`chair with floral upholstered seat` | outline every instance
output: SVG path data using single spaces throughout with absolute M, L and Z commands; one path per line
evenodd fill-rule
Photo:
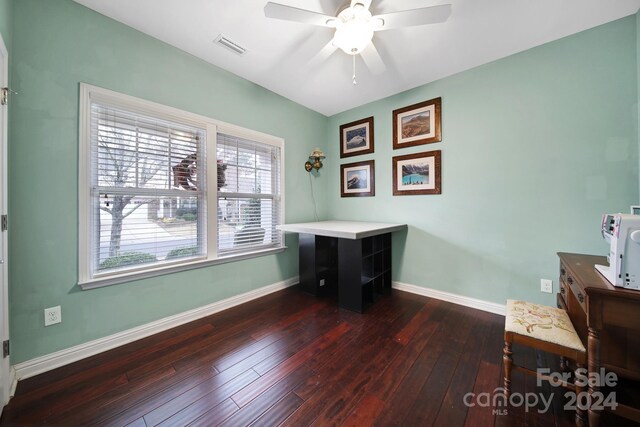
M 559 356 L 576 361 L 576 369 L 585 367 L 586 361 L 586 353 L 585 348 L 575 330 L 568 315 L 564 310 L 556 308 L 523 301 L 508 300 L 506 307 L 505 329 L 504 336 L 505 343 L 503 359 L 504 363 L 504 386 L 507 399 L 511 392 L 511 374 L 513 369 L 532 375 L 545 380 L 550 380 L 552 377 L 514 364 L 512 354 L 512 344 L 515 343 L 558 355 Z M 585 391 L 585 387 L 579 382 L 573 383 L 562 380 L 562 386 L 575 391 L 578 396 Z M 576 425 L 584 425 L 586 421 L 586 409 L 577 404 L 576 419 Z

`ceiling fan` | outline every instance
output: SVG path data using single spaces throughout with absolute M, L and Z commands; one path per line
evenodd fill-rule
M 446 22 L 452 10 L 450 4 L 372 15 L 369 9 L 372 0 L 351 0 L 349 4 L 344 6 L 335 17 L 312 11 L 272 2 L 268 2 L 264 9 L 266 17 L 326 27 L 335 29 L 334 37 L 311 61 L 318 62 L 327 58 L 338 48 L 348 54 L 353 56 L 353 84 L 356 85 L 355 70 L 355 55 L 360 55 L 369 69 L 374 74 L 381 74 L 386 68 L 384 63 L 372 41 L 374 32 L 405 27 Z

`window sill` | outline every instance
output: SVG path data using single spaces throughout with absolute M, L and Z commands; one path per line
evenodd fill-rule
M 210 260 L 198 260 L 192 262 L 154 268 L 148 270 L 111 275 L 80 282 L 77 284 L 83 290 L 87 290 L 139 280 L 168 274 L 232 262 L 254 258 L 283 252 L 288 248 L 285 246 L 280 247 L 228 256 Z

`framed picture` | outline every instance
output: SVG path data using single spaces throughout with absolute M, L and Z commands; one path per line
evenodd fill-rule
M 374 153 L 374 120 L 372 116 L 364 119 L 345 124 L 340 126 L 340 157 L 342 158 L 370 153 Z
M 341 197 L 375 196 L 375 177 L 374 160 L 368 161 L 345 164 L 341 165 Z
M 393 111 L 393 148 L 395 149 L 437 142 L 441 142 L 441 98 L 437 98 L 399 109 Z
M 393 157 L 392 161 L 393 187 L 393 195 L 410 195 L 433 194 L 441 194 L 441 150 L 432 151 Z

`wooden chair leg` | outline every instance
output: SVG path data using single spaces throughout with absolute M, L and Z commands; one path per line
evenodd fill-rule
M 505 394 L 508 399 L 511 392 L 511 377 L 513 361 L 512 356 L 512 346 L 511 342 L 505 339 L 505 345 L 503 351 L 504 378 L 504 384 Z
M 586 387 L 583 385 L 579 385 L 576 381 L 576 387 L 575 391 L 576 395 L 576 413 L 575 417 L 576 425 L 582 427 L 587 425 L 587 419 L 588 421 L 587 412 L 589 408 L 580 406 L 580 403 L 585 400 L 580 396 L 586 392 Z M 576 371 L 585 367 L 580 364 L 576 364 Z M 577 382 L 578 380 L 578 376 L 577 374 L 573 376 Z

